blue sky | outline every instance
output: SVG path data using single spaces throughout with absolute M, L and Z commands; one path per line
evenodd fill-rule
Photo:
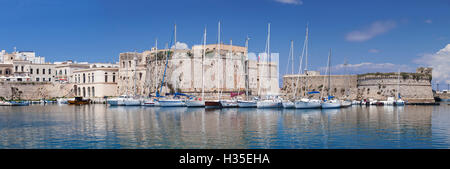
M 325 66 L 329 48 L 333 49 L 332 63 L 335 67 L 336 72 L 342 72 L 338 65 L 343 63 L 345 58 L 352 67 L 350 72 L 354 73 L 372 71 L 397 71 L 400 67 L 401 71 L 414 71 L 418 65 L 437 67 L 440 75 L 435 76 L 435 81 L 450 83 L 449 77 L 444 74 L 450 74 L 450 54 L 444 49 L 450 42 L 450 0 L 419 1 L 408 0 L 380 0 L 372 1 L 350 0 L 339 1 L 333 0 L 166 0 L 162 1 L 126 0 L 121 1 L 117 0 L 0 0 L 0 19 L 2 23 L 0 30 L 0 48 L 12 52 L 14 45 L 20 50 L 32 50 L 45 57 L 49 61 L 61 61 L 69 59 L 93 62 L 107 62 L 118 61 L 119 52 L 142 51 L 153 46 L 155 38 L 158 38 L 160 48 L 169 41 L 173 28 L 173 23 L 177 24 L 177 40 L 188 45 L 200 44 L 204 26 L 208 29 L 208 43 L 215 43 L 217 39 L 217 21 L 222 21 L 222 41 L 227 44 L 231 38 L 234 45 L 244 45 L 246 35 L 251 36 L 249 52 L 259 52 L 264 51 L 267 28 L 267 23 L 271 22 L 271 51 L 280 53 L 280 74 L 284 74 L 289 50 L 290 40 L 294 40 L 296 60 L 298 61 L 305 34 L 305 25 L 309 21 L 310 29 L 310 52 L 309 65 L 310 69 L 318 69 Z M 436 54 L 442 49 L 444 54 Z

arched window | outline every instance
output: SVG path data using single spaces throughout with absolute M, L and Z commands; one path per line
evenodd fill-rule
M 30 74 L 33 74 L 33 70 L 34 69 L 30 68 Z
M 93 86 L 92 88 L 92 97 L 96 97 L 95 94 L 95 90 Z
M 108 74 L 109 73 L 105 72 L 105 82 L 108 82 Z
M 139 73 L 140 80 L 142 80 L 142 72 Z
M 79 86 L 78 88 L 78 96 L 82 95 L 81 94 L 81 91 Z
M 45 74 L 45 69 L 42 69 L 42 74 Z
M 10 69 L 6 69 L 5 72 L 6 75 L 10 75 L 11 74 L 11 70 Z
M 91 97 L 91 91 L 90 87 L 86 87 L 88 88 L 88 97 Z
M 83 97 L 86 97 L 86 90 L 84 86 L 83 89 Z
M 91 81 L 92 83 L 95 82 L 94 79 L 94 73 L 92 73 Z
M 87 82 L 86 81 L 86 77 L 84 76 L 86 76 L 84 72 L 83 74 L 83 83 Z
M 113 78 L 112 76 L 113 79 L 114 84 L 115 82 L 116 76 L 114 72 L 113 74 Z

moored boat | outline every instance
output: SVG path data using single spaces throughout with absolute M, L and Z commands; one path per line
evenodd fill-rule
M 69 105 L 70 104 L 77 105 L 90 104 L 90 99 L 84 99 L 81 97 L 75 97 L 75 99 L 73 100 L 68 100 Z
M 324 109 L 336 108 L 340 108 L 341 106 L 341 104 L 339 100 L 328 100 L 326 101 L 321 104 L 321 108 Z
M 209 101 L 205 101 L 205 108 L 222 108 L 222 106 L 220 102 L 221 101 L 215 100 L 211 100 Z
M 295 108 L 300 109 L 309 109 L 320 108 L 321 106 L 321 101 L 319 100 L 313 99 L 309 99 L 303 98 L 303 99 L 296 101 L 295 102 Z
M 159 102 L 159 106 L 162 107 L 181 107 L 186 106 L 185 102 L 181 100 L 177 99 L 163 99 L 158 101 Z
M 257 101 L 255 100 L 239 100 L 237 101 L 238 107 L 243 108 L 256 108 L 257 106 Z

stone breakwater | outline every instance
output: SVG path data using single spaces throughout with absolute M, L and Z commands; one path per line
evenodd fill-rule
M 296 88 L 295 96 L 305 96 L 305 88 L 309 91 L 320 91 L 324 95 L 330 94 L 340 99 L 344 99 L 357 100 L 366 99 L 385 100 L 389 97 L 395 97 L 398 91 L 403 99 L 411 103 L 434 103 L 434 99 L 432 90 L 431 81 L 432 77 L 430 68 L 419 68 L 416 73 L 401 73 L 400 76 L 396 73 L 371 73 L 359 75 L 330 75 L 331 85 L 329 92 L 328 89 L 328 76 L 324 75 L 307 76 L 303 75 L 287 75 L 283 77 L 283 86 L 282 90 L 285 98 L 292 98 L 292 97 Z M 319 98 L 321 94 L 317 94 L 309 96 L 313 98 Z

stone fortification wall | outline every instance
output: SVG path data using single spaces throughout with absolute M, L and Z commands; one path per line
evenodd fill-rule
M 40 82 L 0 82 L 0 96 L 6 99 L 14 99 L 35 100 L 44 98 L 45 99 L 49 99 L 57 97 L 74 97 L 73 92 L 73 84 L 66 84 L 54 83 L 46 82 L 48 83 Z
M 310 91 L 318 91 L 322 93 L 323 88 L 323 96 L 329 94 L 341 99 L 353 99 L 357 97 L 357 75 L 330 75 L 331 84 L 331 88 L 328 92 L 328 76 L 322 75 L 313 76 L 297 75 L 287 75 L 283 77 L 283 85 L 282 90 L 285 98 L 292 99 L 296 90 L 295 95 L 298 99 L 299 98 L 306 96 L 305 90 Z M 321 94 L 313 94 L 306 97 L 317 99 L 321 97 Z

